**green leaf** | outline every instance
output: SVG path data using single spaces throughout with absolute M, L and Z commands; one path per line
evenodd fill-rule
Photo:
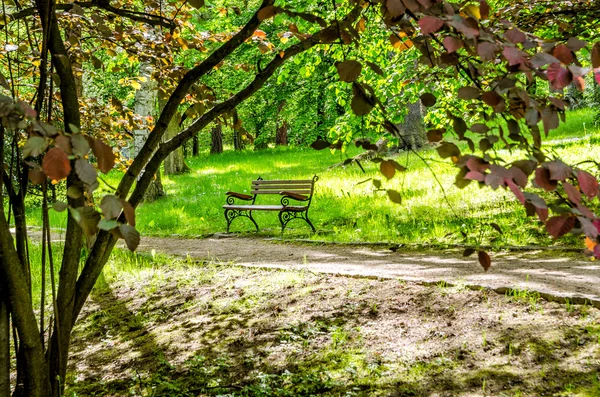
M 99 229 L 108 231 L 116 228 L 120 225 L 119 224 L 116 220 L 113 220 L 101 219 L 99 223 L 98 222 L 98 227 Z
M 34 157 L 39 155 L 44 152 L 47 147 L 46 139 L 38 136 L 31 136 L 24 145 L 22 149 L 23 158 Z

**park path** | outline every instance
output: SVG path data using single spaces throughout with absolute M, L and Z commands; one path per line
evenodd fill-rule
M 538 292 L 546 299 L 562 301 L 566 298 L 573 303 L 588 302 L 600 308 L 600 261 L 592 261 L 582 256 L 567 255 L 562 252 L 492 253 L 493 266 L 486 273 L 478 263 L 476 255 L 466 258 L 456 251 L 401 251 L 374 247 L 322 244 L 289 243 L 256 237 L 231 237 L 223 235 L 207 238 L 172 238 L 142 237 L 139 250 L 154 251 L 218 263 L 231 263 L 243 266 L 290 269 L 366 277 L 391 278 L 427 284 L 443 282 L 454 285 L 464 285 L 471 288 L 486 287 L 502 293 L 515 288 Z

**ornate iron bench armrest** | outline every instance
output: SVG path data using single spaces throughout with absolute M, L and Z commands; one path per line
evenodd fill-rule
M 254 196 L 235 192 L 228 192 L 226 193 L 227 197 L 227 200 L 226 198 L 227 203 L 231 205 L 234 204 L 234 199 L 238 199 L 246 201 L 252 201 L 254 198 Z
M 295 200 L 302 201 L 306 201 L 310 199 L 310 197 L 308 196 L 303 195 L 285 191 L 282 191 L 278 193 L 282 196 L 282 203 L 283 205 L 283 200 L 287 198 L 291 198 Z

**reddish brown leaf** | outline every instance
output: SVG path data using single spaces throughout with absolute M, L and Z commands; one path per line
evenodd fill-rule
M 480 42 L 477 46 L 477 53 L 480 57 L 482 60 L 487 61 L 494 59 L 496 57 L 496 53 L 499 49 L 499 48 L 496 44 L 488 42 Z
M 119 226 L 119 230 L 125 241 L 127 246 L 130 251 L 135 251 L 139 244 L 140 240 L 140 236 L 137 230 L 132 226 L 127 224 L 123 224 Z
M 85 159 L 77 159 L 75 162 L 75 170 L 78 176 L 82 181 L 88 185 L 92 186 L 96 183 L 97 175 L 96 169 Z
M 534 161 L 530 160 L 520 160 L 512 163 L 512 166 L 518 168 L 527 176 L 531 175 L 535 169 L 537 165 L 538 164 Z
M 559 121 L 558 112 L 552 108 L 546 107 L 542 109 L 541 114 L 543 124 L 546 135 L 547 136 L 550 130 L 557 128 L 559 125 Z
M 509 64 L 509 66 L 520 64 L 526 61 L 527 54 L 524 52 L 514 47 L 512 47 L 506 46 L 503 51 L 502 53 L 504 57 L 508 60 Z
M 549 171 L 546 168 L 540 167 L 535 170 L 535 175 L 534 182 L 536 186 L 543 189 L 547 191 L 553 191 L 556 189 L 557 183 L 555 180 L 551 180 Z
M 49 150 L 44 157 L 42 164 L 42 167 L 46 175 L 50 178 L 54 180 L 60 180 L 64 178 L 69 174 L 71 170 L 71 166 L 68 158 L 65 152 L 61 148 L 54 147 Z
M 455 118 L 453 122 L 453 129 L 454 129 L 456 133 L 460 135 L 465 133 L 467 129 L 467 126 L 465 121 L 461 118 Z
M 526 35 L 518 29 L 514 28 L 512 28 L 505 32 L 504 36 L 510 41 L 515 44 L 525 42 L 526 38 Z
M 357 90 L 354 95 L 351 102 L 351 108 L 355 114 L 355 115 L 359 116 L 363 116 L 369 114 L 371 110 L 372 110 L 374 106 L 363 93 L 359 90 Z
M 276 15 L 277 14 L 277 10 L 275 6 L 271 5 L 261 9 L 257 14 L 259 21 L 262 21 L 270 18 Z
M 113 152 L 111 147 L 107 145 L 103 142 L 99 140 L 91 138 L 88 138 L 88 142 L 92 148 L 92 150 L 97 160 L 97 164 L 100 171 L 106 174 L 112 169 L 115 163 L 115 156 Z
M 463 41 L 456 37 L 452 36 L 446 36 L 443 41 L 443 44 L 448 53 L 452 53 L 463 47 Z
M 484 20 L 488 18 L 490 10 L 490 8 L 488 4 L 485 0 L 481 0 L 483 1 L 480 1 L 480 7 L 479 5 L 481 19 L 485 19 Z
M 491 259 L 489 255 L 484 251 L 479 249 L 478 254 L 478 260 L 480 264 L 484 269 L 486 272 L 491 266 Z
M 567 46 L 563 44 L 559 44 L 554 48 L 553 52 L 553 56 L 557 58 L 559 60 L 564 64 L 569 64 L 574 60 L 572 52 Z
M 575 37 L 572 37 L 567 41 L 566 45 L 571 51 L 576 52 L 580 50 L 582 48 L 587 46 L 589 44 L 585 41 L 583 41 Z
M 562 67 L 557 63 L 553 63 L 548 66 L 547 72 L 547 76 L 553 88 L 557 90 L 561 90 L 572 82 L 572 76 L 571 72 L 567 69 Z
M 578 217 L 578 221 L 579 219 L 584 234 L 591 239 L 595 240 L 598 236 L 599 235 L 599 231 L 593 223 L 588 219 L 584 217 Z
M 405 9 L 404 5 L 401 0 L 387 0 L 386 3 L 386 7 L 389 13 L 392 17 L 396 17 L 400 16 L 404 14 L 406 9 Z
M 505 181 L 507 185 L 511 190 L 513 193 L 521 203 L 521 204 L 525 204 L 526 199 L 523 193 L 520 189 L 514 182 L 514 181 L 510 179 L 506 179 Z
M 427 107 L 431 107 L 435 105 L 436 101 L 436 97 L 433 94 L 429 93 L 423 93 L 420 98 L 423 105 Z
M 577 174 L 577 179 L 581 190 L 588 199 L 592 199 L 597 196 L 598 196 L 600 192 L 599 187 L 599 183 L 597 179 L 592 175 L 585 171 L 579 170 Z
M 563 185 L 564 189 L 567 194 L 568 198 L 574 203 L 576 204 L 580 204 L 581 200 L 581 194 L 577 188 L 571 184 L 567 182 L 564 182 Z
M 461 153 L 460 154 L 460 150 L 455 144 L 447 142 L 444 142 L 437 148 L 436 149 L 440 157 L 444 158 L 455 157 L 459 157 Z
M 530 61 L 532 66 L 535 68 L 539 68 L 548 64 L 557 63 L 561 62 L 558 59 L 551 55 L 547 53 L 543 52 L 535 54 Z
M 335 65 L 341 80 L 345 82 L 352 82 L 356 80 L 359 76 L 362 70 L 362 64 L 355 60 L 347 60 L 342 62 L 337 62 Z
M 136 223 L 135 218 L 135 211 L 133 207 L 128 201 L 121 199 L 121 202 L 123 210 L 126 220 L 131 226 L 135 226 Z
M 372 62 L 368 61 L 366 63 L 370 68 L 374 72 L 379 75 L 383 76 L 384 74 L 384 73 L 380 66 Z
M 395 174 L 396 170 L 394 166 L 391 161 L 385 160 L 383 160 L 380 164 L 380 171 L 388 180 L 392 178 Z
M 583 92 L 585 89 L 585 82 L 584 78 L 579 76 L 575 76 L 573 79 L 573 83 L 577 89 L 581 92 Z
M 36 185 L 41 184 L 46 180 L 46 176 L 43 171 L 35 169 L 30 169 L 28 172 L 28 177 L 31 182 Z
M 429 34 L 437 32 L 444 24 L 444 21 L 438 18 L 430 16 L 425 16 L 420 18 L 418 22 L 419 25 L 423 34 Z
M 393 202 L 397 204 L 401 204 L 401 196 L 397 191 L 393 190 L 387 190 L 387 192 L 389 199 Z
M 567 214 L 563 214 L 563 215 L 551 217 L 546 222 L 546 229 L 549 234 L 556 239 L 571 231 L 575 225 L 576 221 L 576 218 Z
M 330 143 L 326 141 L 321 139 L 318 139 L 315 141 L 310 145 L 313 149 L 318 150 L 322 150 L 330 147 Z
M 481 98 L 485 103 L 494 108 L 495 107 L 503 101 L 503 98 L 497 92 L 493 91 L 489 91 L 482 94 Z
M 480 35 L 478 24 L 476 20 L 470 17 L 466 19 L 457 14 L 452 17 L 453 18 L 450 24 L 452 26 L 460 32 L 464 34 L 467 39 L 473 39 Z
M 458 90 L 457 94 L 459 98 L 466 100 L 474 99 L 478 99 L 480 95 L 480 91 L 478 88 L 474 87 L 463 87 Z
M 480 172 L 476 171 L 469 171 L 464 177 L 465 179 L 474 180 L 481 182 L 484 182 L 485 180 L 485 175 Z
M 593 47 L 591 56 L 592 66 L 594 68 L 600 68 L 600 42 L 596 42 Z
M 600 68 L 596 68 L 598 69 L 594 69 L 594 76 L 597 83 L 598 84 L 600 85 Z
M 550 180 L 559 181 L 564 181 L 568 178 L 570 178 L 572 174 L 572 169 L 563 162 L 559 160 L 556 160 L 545 163 L 549 173 Z
M 86 206 L 84 207 L 80 207 L 75 210 L 69 209 L 71 213 L 77 221 L 83 230 L 86 235 L 91 236 L 96 234 L 98 230 L 97 225 L 101 218 L 100 215 L 93 207 Z
M 438 142 L 442 140 L 443 138 L 443 133 L 446 132 L 442 129 L 433 129 L 435 130 L 431 130 L 427 131 L 427 138 L 429 142 Z
M 100 207 L 105 218 L 110 220 L 115 219 L 120 215 L 122 208 L 121 200 L 114 195 L 105 195 L 102 199 Z
M 412 13 L 419 11 L 420 7 L 419 3 L 417 1 L 413 0 L 402 0 L 402 1 L 406 8 L 408 8 Z

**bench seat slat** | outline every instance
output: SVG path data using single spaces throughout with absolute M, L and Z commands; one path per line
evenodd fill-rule
M 254 184 L 266 185 L 275 184 L 292 184 L 294 185 L 299 184 L 303 184 L 312 185 L 313 181 L 311 180 L 255 180 L 251 182 Z
M 253 190 L 311 190 L 312 186 L 308 185 L 254 185 L 250 188 Z
M 273 211 L 279 211 L 283 210 L 296 211 L 304 211 L 308 206 L 293 206 L 271 205 L 224 205 L 223 208 L 233 210 L 242 210 Z
M 252 189 L 251 194 L 274 194 L 279 195 L 281 191 L 291 192 L 292 193 L 304 195 L 310 195 L 312 191 L 308 190 L 298 190 L 282 189 L 278 189 L 276 190 L 253 190 Z

